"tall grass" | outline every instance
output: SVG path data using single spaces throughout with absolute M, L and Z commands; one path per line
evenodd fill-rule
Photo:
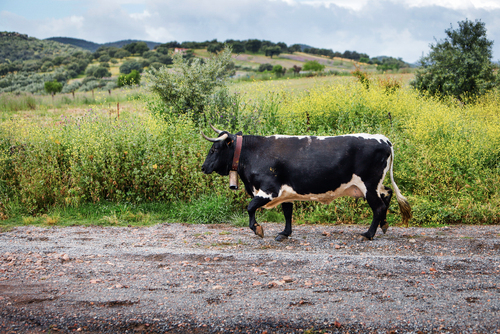
M 116 104 L 117 103 L 139 98 L 144 93 L 141 89 L 136 87 L 132 88 L 126 87 L 112 90 L 110 94 L 107 90 L 98 90 L 86 92 L 75 92 L 74 96 L 72 93 L 64 94 L 57 94 L 53 97 L 50 95 L 37 95 L 29 93 L 22 93 L 18 94 L 12 93 L 0 93 L 0 112 L 11 112 L 37 110 L 42 110 L 58 108 L 77 107 L 82 107 L 92 105 Z
M 372 81 L 368 89 L 352 80 L 343 79 L 334 84 L 321 84 L 299 91 L 258 83 L 246 86 L 247 91 L 239 94 L 231 108 L 212 110 L 207 114 L 216 126 L 234 131 L 243 130 L 245 134 L 334 135 L 359 132 L 381 133 L 390 138 L 395 148 L 395 179 L 412 206 L 414 217 L 412 224 L 466 223 L 471 224 L 498 223 L 500 215 L 500 138 L 499 92 L 493 92 L 476 102 L 464 105 L 452 100 L 445 101 L 422 96 L 402 84 L 387 86 L 388 80 Z M 166 107 L 153 96 L 144 96 L 147 111 L 123 114 L 119 120 L 100 110 L 95 110 L 79 118 L 64 117 L 55 124 L 43 125 L 29 119 L 8 120 L 0 123 L 0 200 L 7 215 L 40 214 L 59 208 L 84 207 L 90 203 L 186 203 L 189 209 L 178 210 L 178 219 L 196 221 L 200 219 L 188 216 L 191 210 L 203 221 L 225 221 L 230 214 L 227 209 L 241 212 L 249 200 L 243 191 L 231 192 L 224 177 L 202 174 L 200 168 L 210 144 L 201 139 L 198 128 L 187 115 L 161 118 L 154 116 Z M 371 211 L 365 203 L 342 197 L 328 206 L 312 203 L 296 204 L 296 221 L 329 223 L 366 222 L 371 219 Z M 393 200 L 389 222 L 399 222 L 397 204 Z

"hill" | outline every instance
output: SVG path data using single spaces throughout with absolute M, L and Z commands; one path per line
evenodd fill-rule
M 0 32 L 0 64 L 5 63 L 9 63 L 17 61 L 22 61 L 42 59 L 45 57 L 63 56 L 67 56 L 82 50 L 83 49 L 67 44 L 62 44 L 55 41 L 41 40 L 27 35 L 14 32 Z
M 67 44 L 71 45 L 94 52 L 101 46 L 100 44 L 80 39 L 65 37 L 51 37 L 44 40 L 48 40 L 58 42 L 63 44 Z
M 135 42 L 145 42 L 151 50 L 155 48 L 154 47 L 161 44 L 156 42 L 149 41 L 135 40 L 127 39 L 129 40 L 122 40 L 114 42 L 104 43 L 101 44 L 88 41 L 81 39 L 72 38 L 66 37 L 52 37 L 44 40 L 56 41 L 63 44 L 67 44 L 75 46 L 94 52 L 101 46 L 108 47 L 116 47 L 120 48 L 128 44 Z

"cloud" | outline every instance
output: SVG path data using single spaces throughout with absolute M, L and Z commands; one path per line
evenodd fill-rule
M 444 32 L 452 24 L 455 29 L 458 21 L 481 19 L 486 25 L 489 39 L 500 40 L 500 6 L 496 6 L 497 1 L 487 0 L 378 0 L 374 1 L 362 0 L 238 0 L 142 0 L 92 0 L 86 1 L 80 0 L 80 11 L 62 19 L 48 19 L 30 20 L 6 11 L 0 12 L 0 30 L 18 31 L 40 38 L 63 36 L 80 38 L 100 43 L 126 39 L 140 39 L 164 42 L 174 40 L 181 41 L 193 41 L 237 39 L 243 40 L 253 38 L 263 39 L 290 44 L 302 43 L 321 48 L 330 48 L 337 51 L 353 50 L 373 56 L 385 55 L 402 58 L 406 61 L 413 62 L 429 51 L 428 44 L 445 37 Z M 494 57 L 500 57 L 500 45 L 494 45 Z

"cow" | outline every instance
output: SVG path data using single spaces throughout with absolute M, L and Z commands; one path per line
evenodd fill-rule
M 407 225 L 411 215 L 411 209 L 409 203 L 401 193 L 393 178 L 394 149 L 388 138 L 379 134 L 372 135 L 363 133 L 334 136 L 291 136 L 279 135 L 263 136 L 234 134 L 211 127 L 218 133 L 218 138 L 209 138 L 201 131 L 203 138 L 213 143 L 201 169 L 206 175 L 215 172 L 221 175 L 227 175 L 233 170 L 238 172 L 246 191 L 252 198 L 247 209 L 249 216 L 249 226 L 255 234 L 263 238 L 264 234 L 263 228 L 258 224 L 255 218 L 256 210 L 261 207 L 268 209 L 273 208 L 281 204 L 285 219 L 285 229 L 276 236 L 275 240 L 280 242 L 286 240 L 292 233 L 292 214 L 294 201 L 316 201 L 326 204 L 341 196 L 350 196 L 356 198 L 365 198 L 373 212 L 373 219 L 368 230 L 360 235 L 365 239 L 372 240 L 379 225 L 385 235 L 388 228 L 386 217 L 393 191 L 382 184 L 386 174 L 390 170 L 390 180 L 395 193 L 402 217 L 403 223 Z

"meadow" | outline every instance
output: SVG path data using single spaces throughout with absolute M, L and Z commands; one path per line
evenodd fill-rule
M 242 189 L 236 192 L 229 190 L 227 178 L 216 175 L 204 175 L 200 169 L 210 144 L 200 137 L 200 128 L 207 134 L 211 131 L 206 123 L 195 123 L 189 115 L 171 115 L 157 97 L 141 88 L 101 92 L 99 96 L 77 95 L 73 101 L 70 94 L 56 96 L 53 102 L 50 97 L 0 95 L 0 106 L 19 103 L 19 107 L 2 107 L 0 130 L 0 211 L 1 225 L 5 227 L 21 224 L 57 225 L 80 224 L 115 225 L 142 225 L 168 221 L 195 223 L 211 223 L 228 222 L 242 226 L 247 222 L 245 207 L 250 199 Z M 368 88 L 353 77 L 334 76 L 273 81 L 241 81 L 230 84 L 230 91 L 236 93 L 237 100 L 229 110 L 206 110 L 207 119 L 217 127 L 235 132 L 241 130 L 244 134 L 335 135 L 360 132 L 385 134 L 395 146 L 394 176 L 401 191 L 408 199 L 414 212 L 410 225 L 435 226 L 450 224 L 498 224 L 500 215 L 500 93 L 496 90 L 474 102 L 463 104 L 458 101 L 421 96 L 407 85 L 412 74 L 399 75 L 371 75 Z M 327 206 L 316 203 L 295 203 L 295 223 L 326 224 L 368 224 L 371 220 L 371 211 L 365 201 L 342 198 Z M 259 219 L 266 221 L 283 221 L 279 209 L 261 211 Z M 393 199 L 388 217 L 389 224 L 399 224 L 400 219 L 397 203 Z M 122 106 L 119 117 L 116 111 L 117 102 Z M 25 102 L 30 98 L 47 100 L 31 102 Z

